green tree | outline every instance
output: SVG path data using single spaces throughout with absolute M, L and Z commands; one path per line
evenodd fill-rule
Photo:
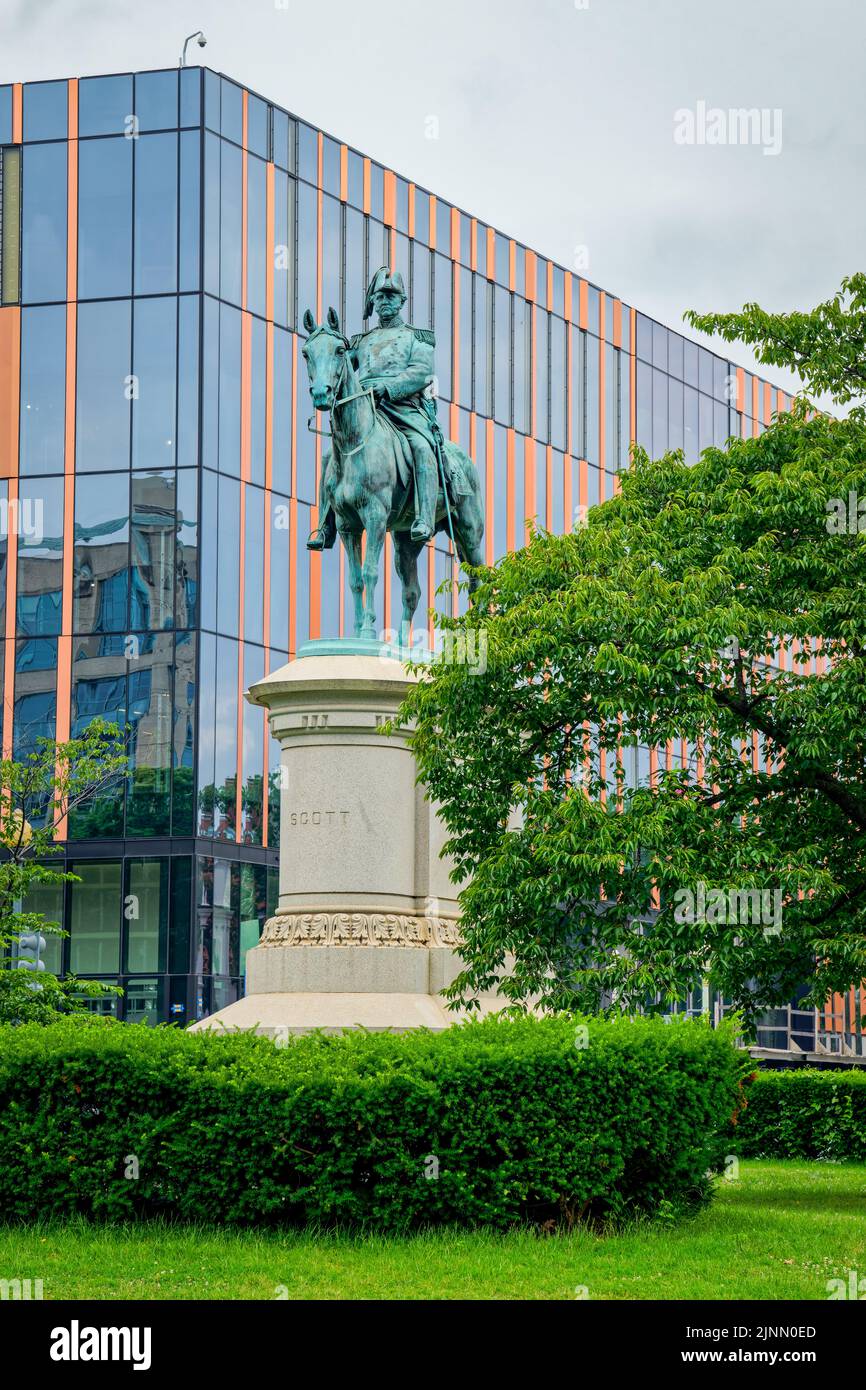
M 513 956 L 504 991 L 517 1005 L 536 995 L 553 1008 L 665 1008 L 705 980 L 751 1016 L 764 1007 L 790 1000 L 804 985 L 813 1004 L 866 978 L 866 516 L 857 524 L 857 498 L 866 498 L 866 418 L 858 405 L 842 420 L 821 416 L 800 400 L 758 438 L 733 439 L 688 468 L 679 452 L 655 461 L 636 448 L 619 495 L 590 511 L 587 525 L 562 538 L 536 532 L 528 546 L 488 571 L 466 618 L 444 622 L 454 652 L 481 642 L 459 630 L 484 629 L 487 669 L 446 661 L 411 693 L 402 715 L 417 722 L 413 741 L 421 775 L 442 808 L 462 889 L 465 968 L 451 990 L 454 999 L 488 987 Z M 691 317 L 697 327 L 753 343 L 761 360 L 798 369 L 809 387 L 848 402 L 866 385 L 864 276 L 846 280 L 839 297 L 808 314 L 768 315 L 751 305 L 738 315 Z M 687 766 L 660 772 L 655 786 L 627 784 L 618 748 L 683 746 L 691 753 Z M 824 673 L 810 676 L 792 654 L 819 647 Z M 774 669 L 783 638 L 788 654 L 782 669 Z M 701 918 L 700 894 L 714 906 Z
M 39 736 L 19 758 L 0 759 L 0 974 L 0 1022 L 49 1021 L 60 1013 L 80 1011 L 87 1007 L 80 996 L 97 997 L 120 993 L 119 988 L 70 976 L 60 979 L 47 969 L 25 969 L 20 962 L 38 954 L 38 937 L 65 934 L 58 925 L 47 922 L 42 913 L 25 909 L 27 896 L 36 885 L 77 881 L 77 877 L 56 867 L 59 855 L 55 827 L 79 809 L 122 789 L 128 765 L 124 736 L 117 726 L 98 719 L 91 722 L 80 736 L 63 743 Z

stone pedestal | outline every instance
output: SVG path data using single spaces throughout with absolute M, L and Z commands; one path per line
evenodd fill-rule
M 277 914 L 267 922 L 259 945 L 247 952 L 246 996 L 193 1027 L 255 1028 L 266 1033 L 361 1026 L 371 1029 L 449 1026 L 458 1016 L 446 1009 L 438 993 L 458 974 L 458 908 L 447 862 L 440 857 L 445 831 L 416 779 L 416 768 L 405 728 L 382 733 L 414 679 L 397 655 L 371 641 L 307 643 L 297 658 L 252 687 L 246 698 L 267 708 L 271 731 L 281 745 L 280 891 Z M 484 1001 L 485 1011 L 496 1006 L 493 998 Z

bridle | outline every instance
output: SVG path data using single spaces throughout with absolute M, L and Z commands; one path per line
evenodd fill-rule
M 320 430 L 313 423 L 315 415 L 308 417 L 307 426 L 309 431 L 327 438 L 332 438 L 338 446 L 340 462 L 350 458 L 363 449 L 378 424 L 375 396 L 372 386 L 350 395 L 336 399 L 333 403 L 330 410 L 332 425 L 331 431 Z M 373 414 L 373 422 L 367 433 L 358 445 L 347 451 L 340 446 L 339 436 L 336 427 L 336 408 L 365 397 L 369 395 Z M 335 391 L 341 388 L 346 371 L 346 358 L 344 354 L 342 367 Z M 319 328 L 318 332 L 327 332 L 330 336 L 339 337 L 344 342 L 344 338 L 323 325 Z

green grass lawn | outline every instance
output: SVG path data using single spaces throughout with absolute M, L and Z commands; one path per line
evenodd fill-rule
M 866 1165 L 743 1161 L 738 1181 L 720 1181 L 715 1202 L 696 1217 L 674 1227 L 649 1225 L 605 1238 L 586 1233 L 545 1236 L 521 1231 L 504 1235 L 449 1230 L 396 1239 L 369 1236 L 245 1233 L 160 1225 L 100 1227 L 81 1222 L 0 1228 L 0 1278 L 42 1278 L 45 1299 L 274 1299 L 573 1299 L 582 1286 L 593 1299 L 827 1299 L 826 1281 L 855 1269 L 866 1272 Z

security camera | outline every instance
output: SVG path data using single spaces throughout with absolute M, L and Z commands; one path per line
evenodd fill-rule
M 197 42 L 198 46 L 202 48 L 206 46 L 207 41 L 205 36 L 202 32 L 198 37 Z

